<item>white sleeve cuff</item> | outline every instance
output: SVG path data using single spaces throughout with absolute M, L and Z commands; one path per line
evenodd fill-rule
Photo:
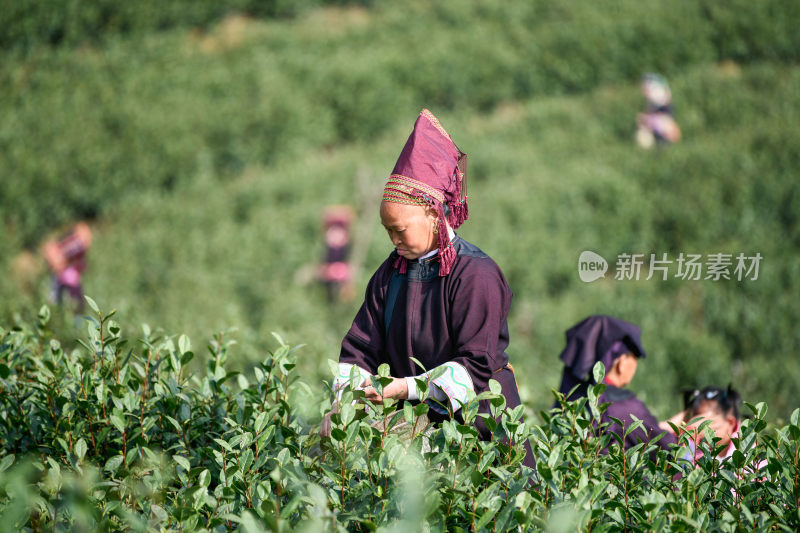
M 440 401 L 448 399 L 453 412 L 460 409 L 462 405 L 467 403 L 471 396 L 474 396 L 474 386 L 468 371 L 463 365 L 453 362 L 447 362 L 442 365 L 447 369 L 444 374 L 432 381 L 431 386 L 431 396 Z M 437 398 L 437 392 L 445 398 Z
M 354 367 L 359 374 L 358 384 L 355 389 L 362 389 L 361 384 L 365 380 L 369 380 L 371 376 L 369 372 L 358 366 L 347 363 L 339 363 L 338 368 L 338 372 L 334 379 L 333 388 L 337 401 L 341 398 L 342 391 L 346 385 L 350 384 L 350 375 Z
M 454 362 L 447 362 L 442 365 L 446 370 L 444 374 L 429 382 L 430 371 L 417 376 L 405 378 L 408 385 L 408 400 L 419 400 L 419 392 L 415 380 L 419 379 L 429 383 L 429 398 L 441 403 L 449 404 L 454 412 L 469 400 L 470 396 L 474 394 L 474 386 L 468 372 L 464 366 Z
M 416 382 L 417 376 L 405 377 L 407 385 L 408 393 L 408 400 L 419 400 L 419 393 L 418 388 Z

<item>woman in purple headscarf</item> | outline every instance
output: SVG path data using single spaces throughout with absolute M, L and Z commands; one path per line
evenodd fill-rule
M 566 331 L 566 346 L 560 356 L 565 366 L 559 391 L 571 401 L 586 396 L 588 387 L 595 384 L 592 375 L 592 369 L 596 362 L 601 362 L 605 369 L 604 381 L 606 388 L 597 401 L 610 404 L 602 416 L 602 423 L 608 423 L 607 430 L 618 434 L 623 440 L 626 449 L 641 442 L 655 442 L 662 448 L 668 450 L 670 445 L 678 441 L 671 433 L 658 437 L 663 433 L 656 418 L 635 394 L 623 388 L 631 382 L 636 371 L 639 359 L 645 358 L 646 354 L 642 346 L 640 329 L 635 325 L 611 316 L 595 315 L 585 319 Z M 643 425 L 625 436 L 625 429 L 634 423 L 633 416 L 642 421 Z M 612 417 L 622 421 L 622 427 L 613 421 Z
M 419 401 L 418 379 L 430 383 L 429 416 L 433 423 L 457 415 L 470 396 L 488 390 L 490 378 L 500 383 L 508 408 L 520 405 L 516 381 L 505 350 L 509 342 L 507 316 L 513 295 L 498 265 L 476 246 L 453 233 L 468 217 L 466 189 L 466 158 L 430 111 L 422 110 L 386 184 L 380 209 L 381 220 L 395 249 L 369 280 L 364 301 L 342 343 L 336 387 L 346 383 L 354 368 L 361 374 L 367 399 L 378 403 L 389 397 L 415 403 Z M 379 394 L 370 384 L 369 378 L 383 362 L 389 365 L 393 381 Z M 491 432 L 479 418 L 476 426 L 482 439 L 491 439 Z M 479 412 L 489 412 L 488 402 L 481 401 Z M 529 445 L 526 464 L 534 466 Z M 436 369 L 442 369 L 444 373 L 430 380 Z

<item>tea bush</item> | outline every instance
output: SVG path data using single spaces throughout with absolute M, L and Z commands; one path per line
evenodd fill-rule
M 233 12 L 265 17 L 290 16 L 318 2 L 314 0 L 261 0 L 227 0 L 223 2 L 174 0 L 167 2 L 148 1 L 138 2 L 134 5 L 110 0 L 102 0 L 87 4 L 74 0 L 59 0 L 43 4 L 29 0 L 15 1 L 0 1 L 0 48 L 28 50 L 42 45 L 71 46 L 94 43 L 118 35 L 136 35 L 178 27 L 204 27 L 223 16 Z
M 113 312 L 104 313 L 89 299 L 92 311 L 80 349 L 65 351 L 48 330 L 49 308 L 43 307 L 35 324 L 0 329 L 0 528 L 11 530 L 91 531 L 96 530 L 173 531 L 533 531 L 537 530 L 648 531 L 790 531 L 798 529 L 800 428 L 797 409 L 785 427 L 768 428 L 765 404 L 749 405 L 754 416 L 745 421 L 731 461 L 712 460 L 714 444 L 707 435 L 700 459 L 685 460 L 688 440 L 669 454 L 644 443 L 623 452 L 611 436 L 598 434 L 600 384 L 584 399 L 541 414 L 541 421 L 521 421 L 522 407 L 509 410 L 495 388 L 479 397 L 490 400 L 494 417 L 484 415 L 495 436 L 491 442 L 480 442 L 472 423 L 477 415 L 477 401 L 465 405 L 463 421 L 450 420 L 435 428 L 426 425 L 426 405 L 382 406 L 356 402 L 363 393 L 347 387 L 329 437 L 318 437 L 317 420 L 331 406 L 321 384 L 305 384 L 296 374 L 297 349 L 278 339 L 278 348 L 243 375 L 226 365 L 235 343 L 222 332 L 211 341 L 202 374 L 187 373 L 186 364 L 196 356 L 187 337 L 162 335 L 145 326 L 136 341 L 124 337 Z M 532 444 L 537 463 L 535 472 L 521 466 L 524 440 Z M 387 382 L 383 370 L 373 379 L 377 388 Z
M 48 293 L 50 279 L 37 247 L 77 218 L 90 217 L 95 237 L 84 279 L 88 293 L 118 306 L 126 331 L 145 321 L 198 338 L 234 324 L 240 328 L 233 364 L 260 363 L 271 330 L 308 344 L 297 370 L 310 381 L 321 381 L 360 302 L 357 294 L 391 248 L 363 197 L 376 198 L 421 106 L 430 106 L 470 157 L 470 220 L 458 232 L 490 254 L 502 268 L 515 295 L 509 318 L 511 359 L 518 371 L 521 397 L 534 411 L 549 406 L 562 369 L 557 359 L 565 329 L 590 313 L 607 313 L 639 323 L 649 355 L 631 386 L 663 418 L 678 410 L 680 389 L 731 382 L 745 397 L 766 399 L 776 420 L 787 421 L 800 396 L 800 368 L 792 359 L 800 342 L 797 252 L 800 241 L 800 158 L 795 139 L 800 138 L 797 2 L 779 0 L 644 2 L 621 0 L 587 3 L 438 1 L 401 3 L 341 3 L 280 20 L 246 13 L 202 22 L 189 11 L 178 25 L 127 32 L 110 29 L 98 38 L 0 50 L 0 220 L 0 321 L 11 324 L 33 318 Z M 612 262 L 619 253 L 762 253 L 762 274 L 756 282 L 615 281 L 611 277 L 586 285 L 577 277 L 576 262 L 581 250 L 593 250 Z M 302 277 L 322 256 L 319 214 L 329 203 L 346 203 L 361 211 L 357 228 L 369 245 L 352 301 L 329 307 L 321 291 Z M 633 143 L 634 118 L 643 105 L 637 84 L 642 69 L 667 73 L 684 141 L 665 150 L 642 152 Z M 76 345 L 72 316 L 54 309 L 50 327 L 68 352 Z M 5 2 L 0 18 L 21 9 L 49 9 L 30 2 Z M 24 31 L 21 26 L 0 23 L 0 31 Z M 79 5 L 69 0 L 54 0 L 46 6 Z M 106 2 L 80 3 L 89 12 Z M 193 360 L 186 365 L 195 373 L 204 367 Z

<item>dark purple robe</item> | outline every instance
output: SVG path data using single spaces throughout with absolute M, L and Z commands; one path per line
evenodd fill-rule
M 677 438 L 669 432 L 665 433 L 658 441 L 654 440 L 664 431 L 658 427 L 659 422 L 642 401 L 637 398 L 633 392 L 608 384 L 606 390 L 599 396 L 599 403 L 611 403 L 603 414 L 601 419 L 602 423 L 609 423 L 607 431 L 615 433 L 621 437 L 624 437 L 624 429 L 635 423 L 631 415 L 635 416 L 643 422 L 642 426 L 631 432 L 623 440 L 624 449 L 627 449 L 641 442 L 648 442 L 652 441 L 665 450 L 669 450 L 671 444 L 677 443 Z M 624 428 L 612 421 L 611 417 L 619 419 L 622 423 Z M 654 453 L 650 459 L 655 460 Z
M 461 364 L 471 376 L 476 395 L 489 389 L 488 383 L 491 378 L 500 383 L 509 409 L 521 405 L 516 382 L 505 351 L 509 341 L 507 317 L 512 298 L 512 293 L 498 265 L 477 247 L 456 236 L 452 242 L 458 256 L 448 276 L 438 276 L 439 264 L 436 256 L 420 261 L 409 261 L 405 278 L 395 282 L 399 285 L 392 309 L 387 309 L 388 295 L 393 276 L 401 276 L 394 265 L 398 256 L 394 251 L 368 282 L 364 302 L 343 341 L 339 361 L 359 366 L 374 374 L 381 363 L 389 364 L 393 378 L 415 376 L 450 361 Z M 492 435 L 480 420 L 475 424 L 482 439 L 488 440 Z M 443 417 L 431 409 L 429 416 L 434 423 Z M 489 412 L 488 402 L 481 401 L 479 412 Z M 425 369 L 419 368 L 411 359 L 412 355 L 424 365 Z M 530 449 L 525 463 L 533 467 Z

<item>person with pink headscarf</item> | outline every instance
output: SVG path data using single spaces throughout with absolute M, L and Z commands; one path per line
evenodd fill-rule
M 366 289 L 364 301 L 342 343 L 335 387 L 342 387 L 353 371 L 360 373 L 367 399 L 378 403 L 389 397 L 417 404 L 420 400 L 417 379 L 429 383 L 428 416 L 434 423 L 454 416 L 459 419 L 462 406 L 473 396 L 489 389 L 489 380 L 499 381 L 508 409 L 521 404 L 514 374 L 506 350 L 509 343 L 508 315 L 512 293 L 500 268 L 486 253 L 454 232 L 468 217 L 466 178 L 466 154 L 459 149 L 434 115 L 426 109 L 421 112 L 385 186 L 380 207 L 381 220 L 394 249 L 373 275 Z M 384 387 L 381 395 L 370 384 L 370 378 L 384 362 L 390 368 L 392 382 Z M 490 440 L 492 433 L 478 416 L 476 426 L 481 439 Z M 488 401 L 480 401 L 479 413 L 489 413 Z M 529 445 L 525 464 L 534 466 Z
M 92 243 L 92 231 L 86 223 L 80 222 L 58 240 L 50 240 L 44 244 L 42 252 L 53 274 L 50 298 L 52 302 L 60 305 L 63 301 L 63 296 L 65 292 L 73 299 L 73 307 L 76 312 L 80 312 L 83 306 L 83 292 L 81 276 L 86 268 L 86 255 Z

